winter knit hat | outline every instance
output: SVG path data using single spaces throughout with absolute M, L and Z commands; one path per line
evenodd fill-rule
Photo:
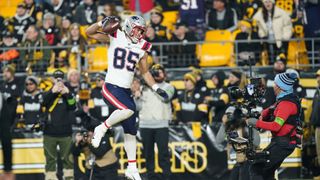
M 28 82 L 26 81 L 30 81 L 36 85 L 39 85 L 39 81 L 37 77 L 33 76 L 28 76 L 25 81 Z
M 275 84 L 281 88 L 281 89 L 285 91 L 289 91 L 293 89 L 293 85 L 297 79 L 297 75 L 294 73 L 279 73 L 281 74 L 277 74 L 274 80 Z

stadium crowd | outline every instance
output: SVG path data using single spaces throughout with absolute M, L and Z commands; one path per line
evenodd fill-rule
M 276 74 L 287 72 L 300 73 L 296 70 L 287 68 L 288 39 L 303 37 L 303 33 L 296 31 L 296 27 L 305 25 L 306 19 L 303 1 L 293 1 L 288 12 L 277 6 L 275 0 L 250 0 L 245 2 L 222 0 L 193 0 L 180 2 L 176 0 L 132 0 L 128 1 L 114 0 L 55 0 L 39 2 L 32 0 L 24 0 L 17 8 L 15 16 L 10 18 L 0 17 L 0 64 L 3 74 L 3 83 L 0 90 L 3 96 L 1 115 L 1 140 L 4 156 L 4 168 L 7 178 L 13 178 L 12 171 L 11 137 L 13 132 L 31 132 L 43 135 L 46 161 L 46 179 L 56 179 L 57 147 L 58 144 L 63 167 L 63 176 L 67 179 L 74 179 L 72 160 L 83 151 L 87 156 L 90 151 L 100 158 L 94 166 L 98 170 L 97 179 L 103 177 L 116 178 L 117 159 L 109 143 L 95 151 L 92 147 L 86 146 L 92 136 L 94 126 L 104 121 L 113 110 L 103 100 L 101 92 L 104 81 L 105 71 L 88 75 L 85 67 L 87 56 L 86 49 L 88 45 L 94 45 L 98 43 L 86 37 L 84 30 L 87 26 L 107 16 L 116 16 L 122 20 L 133 14 L 142 15 L 148 22 L 146 40 L 153 43 L 182 42 L 178 45 L 165 47 L 165 51 L 154 45 L 150 53 L 155 63 L 159 62 L 158 58 L 163 51 L 168 57 L 168 67 L 194 66 L 183 76 L 184 90 L 172 90 L 171 104 L 172 108 L 171 117 L 164 117 L 169 122 L 160 125 L 153 131 L 149 130 L 148 122 L 142 121 L 141 129 L 146 137 L 155 132 L 168 133 L 168 125 L 187 124 L 193 122 L 204 124 L 212 124 L 219 128 L 223 121 L 223 116 L 231 101 L 228 87 L 235 86 L 242 88 L 247 84 L 247 74 L 239 70 L 229 72 L 217 71 L 209 75 L 214 88 L 208 87 L 205 77 L 209 77 L 198 66 L 195 44 L 187 43 L 204 41 L 206 32 L 212 30 L 227 30 L 235 34 L 235 40 L 248 40 L 248 42 L 238 45 L 239 65 L 247 65 L 250 58 L 260 59 L 261 53 L 267 51 L 269 58 L 269 64 L 273 66 L 273 74 L 266 75 L 264 85 L 267 90 L 261 107 L 268 107 L 276 101 L 271 82 Z M 319 134 L 320 123 L 319 104 L 320 70 L 315 74 L 318 83 L 317 90 L 313 100 L 311 121 L 316 130 L 316 144 L 320 147 Z M 138 74 L 131 88 L 137 103 L 146 95 L 151 96 Z M 165 11 L 179 11 L 179 17 L 172 27 L 162 26 Z M 157 72 L 152 75 L 160 79 L 158 83 L 168 81 L 164 67 L 158 64 L 152 66 Z M 168 152 L 163 153 L 164 178 L 169 179 Z M 296 82 L 294 89 L 301 99 L 307 97 L 304 88 Z M 265 43 L 249 42 L 253 39 L 269 40 Z M 175 63 L 182 58 L 191 59 L 188 63 Z M 20 78 L 15 77 L 16 72 L 25 73 L 26 77 Z M 167 141 L 157 141 L 158 146 L 166 147 Z M 154 142 L 144 141 L 144 145 L 153 148 Z M 90 175 L 91 164 L 88 160 L 86 174 Z M 153 171 L 154 167 L 149 163 L 148 170 Z M 147 175 L 151 179 L 155 175 Z M 139 109 L 143 112 L 148 110 Z M 85 135 L 82 130 L 86 129 Z M 315 177 L 320 175 L 315 173 Z

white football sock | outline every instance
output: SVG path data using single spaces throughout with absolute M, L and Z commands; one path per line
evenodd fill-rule
M 127 155 L 128 161 L 128 168 L 133 168 L 133 169 L 137 168 L 136 163 L 136 136 L 134 135 L 128 134 L 124 134 L 124 147 Z
M 118 109 L 113 112 L 112 113 L 107 120 L 105 120 L 104 124 L 105 124 L 107 128 L 109 128 L 114 125 L 128 118 L 134 114 L 134 111 L 133 111 L 129 109 L 125 109 L 121 110 Z

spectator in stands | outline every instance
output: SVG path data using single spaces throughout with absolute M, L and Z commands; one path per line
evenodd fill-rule
M 208 89 L 207 84 L 203 76 L 203 72 L 201 68 L 199 66 L 198 68 L 193 66 L 192 66 L 189 68 L 193 71 L 191 72 L 196 75 L 196 83 L 195 92 L 200 92 L 206 96 L 207 96 L 210 94 L 209 87 Z
M 72 16 L 72 12 L 70 6 L 70 1 L 66 0 L 51 0 L 51 2 L 53 9 L 53 13 L 54 13 L 57 20 L 58 20 L 57 24 L 59 24 L 61 17 L 66 16 L 70 16 L 70 17 Z
M 239 10 L 239 19 L 246 20 L 251 20 L 257 11 L 262 8 L 263 4 L 262 5 L 262 1 L 258 0 L 248 0 L 250 1 L 245 1 L 243 4 L 239 5 L 238 4 Z
M 68 54 L 67 50 L 58 50 L 54 52 L 54 54 L 57 53 L 57 55 L 54 55 L 54 59 L 53 60 L 55 61 L 51 62 L 50 63 L 50 67 L 48 68 L 48 72 L 52 72 L 56 70 L 57 69 L 59 69 L 65 73 L 68 71 L 69 64 L 68 61 Z
M 161 6 L 164 12 L 165 11 L 177 11 L 179 9 L 180 5 L 180 1 L 170 0 L 155 0 L 155 2 L 156 4 Z
M 317 160 L 316 164 L 320 165 L 320 71 L 319 69 L 316 73 L 316 77 L 318 86 L 314 95 L 312 105 L 312 109 L 310 121 L 313 126 L 314 126 L 315 130 L 315 136 L 317 156 L 315 159 Z M 314 179 L 320 179 L 320 172 L 319 171 L 314 173 Z
M 263 0 L 264 7 L 255 14 L 253 18 L 256 22 L 258 27 L 258 33 L 259 37 L 268 40 L 266 44 L 268 48 L 268 51 L 270 63 L 274 62 L 276 56 L 282 53 L 287 53 L 288 45 L 287 39 L 288 40 L 292 37 L 292 25 L 290 17 L 285 11 L 275 5 L 275 0 Z
M 101 7 L 105 5 L 106 4 L 112 4 L 114 5 L 116 10 L 119 12 L 123 11 L 124 9 L 128 9 L 127 5 L 129 4 L 125 4 L 126 2 L 121 1 L 123 0 L 99 0 L 99 7 Z M 125 6 L 127 7 L 124 7 Z
M 172 37 L 170 41 L 173 42 L 179 42 L 182 44 L 172 46 L 168 46 L 169 60 L 168 60 L 169 65 L 176 66 L 184 66 L 197 65 L 198 63 L 195 57 L 195 51 L 196 47 L 195 44 L 189 45 L 186 44 L 192 42 L 196 41 L 196 39 L 194 35 L 194 33 L 188 32 L 188 29 L 185 23 L 178 23 L 175 25 L 175 29 L 173 33 Z
M 147 40 L 147 41 L 152 43 L 155 42 L 153 43 L 165 42 L 165 40 L 157 35 L 153 27 L 149 26 L 147 28 L 146 36 L 145 40 Z M 160 51 L 161 50 L 159 46 L 153 46 L 151 50 L 151 54 L 150 52 L 152 58 L 154 62 L 159 62 L 159 58 L 161 53 Z M 165 47 L 162 47 L 162 51 L 163 51 L 162 53 L 164 53 Z
M 196 36 L 197 40 L 202 40 L 204 39 L 205 25 L 205 1 L 203 0 L 185 0 L 187 1 L 182 1 L 180 4 L 179 13 L 180 17 L 179 21 L 182 22 L 186 23 L 186 25 L 192 33 L 193 32 Z
M 235 54 L 238 54 L 238 65 L 242 66 L 243 65 L 249 65 L 251 62 L 251 65 L 255 65 L 257 61 L 258 58 L 259 60 L 259 53 L 261 52 L 260 43 L 258 42 L 250 42 L 250 40 L 258 40 L 259 38 L 257 33 L 253 31 L 252 32 L 252 27 L 250 22 L 243 20 L 241 21 L 240 21 L 238 26 L 241 31 L 241 32 L 236 35 L 236 40 L 246 40 L 246 42 L 243 42 L 237 43 L 237 48 L 238 52 Z
M 268 73 L 266 77 L 265 76 L 266 87 L 266 91 L 264 96 L 265 100 L 263 104 L 262 103 L 263 108 L 264 108 L 268 107 L 275 103 L 276 99 L 273 88 L 274 81 L 274 77 L 278 74 L 283 73 L 286 71 L 286 60 L 284 56 L 283 55 L 279 55 L 281 56 L 278 56 L 275 62 L 274 61 L 273 73 Z
M 73 68 L 78 68 L 78 62 L 82 63 L 81 64 L 80 63 L 81 67 L 84 65 L 85 55 L 85 47 L 87 44 L 85 39 L 80 33 L 80 25 L 76 23 L 73 23 L 70 27 L 70 37 L 68 41 L 68 45 L 72 45 L 73 46 L 70 51 L 71 55 L 70 56 L 70 67 Z M 80 60 L 78 61 L 78 57 L 80 57 Z
M 16 64 L 18 63 L 19 53 L 15 48 L 17 47 L 17 43 L 15 43 L 13 36 L 13 34 L 8 31 L 3 31 L 2 34 L 3 39 L 3 43 L 0 46 L 0 48 L 10 48 L 8 49 L 0 49 L 0 62 L 1 62 L 0 66 L 1 68 L 7 64 L 13 63 Z
M 298 70 L 294 69 L 288 69 L 284 72 L 289 73 L 293 73 L 297 75 L 297 79 L 293 85 L 293 90 L 294 94 L 295 94 L 301 99 L 306 97 L 306 89 L 298 83 L 300 83 L 300 75 Z
M 76 9 L 76 11 L 74 17 L 74 22 L 78 23 L 81 25 L 89 25 L 97 21 L 97 16 L 98 16 L 97 12 L 97 8 L 93 0 L 83 0 L 83 4 L 80 4 Z
M 30 25 L 35 24 L 35 20 L 32 16 L 31 18 L 27 12 L 26 5 L 23 3 L 19 3 L 21 4 L 18 4 L 15 16 L 10 19 L 9 22 L 10 29 L 13 29 L 14 36 L 18 43 L 22 42 L 22 40 L 26 30 L 27 30 Z
M 55 21 L 55 17 L 54 14 L 50 13 L 46 13 L 43 18 L 43 24 L 42 29 L 44 36 L 45 34 L 45 39 L 48 41 L 49 45 L 57 45 L 60 41 L 60 36 L 59 38 L 60 30 L 56 25 Z
M 67 76 L 67 80 L 66 85 L 68 88 L 71 94 L 72 94 L 75 98 L 78 93 L 80 89 L 80 72 L 78 70 L 74 69 L 69 69 Z
M 45 178 L 49 180 L 53 180 L 57 179 L 56 175 L 57 153 L 57 147 L 59 144 L 59 148 L 61 159 L 63 166 L 63 175 L 65 179 L 73 179 L 73 164 L 70 160 L 70 150 L 72 143 L 72 123 L 68 116 L 68 115 L 75 110 L 76 101 L 67 87 L 63 82 L 64 74 L 62 71 L 58 70 L 54 72 L 54 85 L 51 90 L 47 91 L 43 96 L 44 100 L 44 105 L 48 114 L 48 119 L 46 122 L 44 130 L 44 136 L 43 140 L 45 157 L 46 159 L 45 174 Z
M 185 90 L 182 94 L 178 95 L 178 104 L 176 107 L 177 117 L 178 121 L 185 123 L 196 121 L 204 123 L 207 123 L 207 114 L 208 116 L 207 106 L 204 102 L 205 95 L 204 95 L 199 92 L 195 92 L 196 79 L 196 75 L 192 73 L 188 73 L 184 75 L 184 80 Z
M 90 96 L 91 102 L 90 104 L 90 100 L 88 105 L 90 109 L 89 111 L 92 116 L 98 120 L 102 122 L 107 118 L 110 113 L 111 110 L 108 105 L 104 102 L 103 97 L 101 91 L 102 91 L 102 87 L 104 84 L 105 73 L 98 73 L 95 77 L 95 88 L 92 88 Z
M 172 119 L 172 111 L 170 102 L 166 102 L 151 89 L 145 86 L 139 87 L 133 90 L 135 97 L 135 101 L 137 105 L 137 109 L 139 110 L 139 126 L 142 139 L 144 154 L 146 159 L 147 175 L 148 179 L 161 179 L 166 180 L 170 179 L 170 160 L 168 148 L 169 134 L 169 123 Z M 170 100 L 174 95 L 175 91 L 174 87 L 165 81 L 166 77 L 166 73 L 163 67 L 159 64 L 154 64 L 151 69 L 151 73 L 155 80 L 157 85 L 161 88 L 167 92 Z M 154 158 L 155 154 L 154 150 L 155 142 L 158 149 L 159 164 L 161 169 L 162 169 L 162 173 L 155 173 L 155 165 Z M 141 92 L 134 92 L 139 91 Z
M 161 24 L 163 20 L 163 16 L 162 11 L 160 8 L 156 7 L 151 11 L 151 15 L 150 24 L 153 29 L 154 29 L 157 36 L 162 39 L 165 40 L 167 39 L 167 27 L 166 27 L 162 25 Z
M 32 25 L 27 29 L 26 34 L 26 39 L 22 46 L 28 49 L 24 50 L 21 50 L 20 54 L 20 58 L 23 63 L 28 63 L 28 67 L 31 68 L 31 67 L 35 69 L 37 71 L 45 71 L 51 57 L 51 50 L 47 48 L 45 50 L 41 47 L 50 45 L 46 42 L 48 41 L 41 37 L 40 31 L 36 26 Z
M 227 7 L 227 1 L 225 0 L 214 0 L 212 8 L 207 12 L 207 21 L 206 19 L 207 26 L 209 30 L 224 30 L 233 31 L 236 29 L 237 25 L 237 15 L 235 10 L 231 8 Z
M 104 4 L 102 9 L 100 12 L 98 9 L 99 13 L 97 14 L 101 15 L 101 14 L 106 17 L 109 16 L 114 16 L 119 17 L 119 16 L 114 4 L 107 3 L 105 4 Z
M 213 121 L 212 122 L 216 124 L 222 122 L 222 118 L 224 114 L 230 99 L 229 97 L 228 90 L 224 85 L 224 80 L 225 82 L 226 77 L 225 73 L 220 70 L 218 71 L 212 75 L 211 80 L 215 88 L 212 89 L 209 97 L 208 95 L 205 99 L 208 104 L 210 110 L 213 112 L 211 117 Z
M 41 21 L 42 19 L 42 8 L 39 3 L 35 3 L 34 0 L 24 0 L 24 2 L 26 5 L 26 7 L 28 15 L 37 21 Z
M 63 45 L 67 45 L 68 41 L 70 38 L 70 28 L 72 23 L 71 18 L 72 17 L 67 16 L 63 16 L 62 19 L 60 30 L 60 35 L 59 35 L 61 39 L 60 43 Z
M 38 89 L 39 81 L 37 77 L 33 76 L 28 76 L 25 81 L 25 90 L 23 91 L 21 99 L 19 103 L 23 106 L 24 111 L 23 116 L 25 121 L 26 127 L 27 130 L 31 130 L 34 126 L 36 124 L 40 123 L 41 120 L 44 120 L 45 116 L 42 107 L 43 100 L 43 96 L 42 92 Z
M 234 70 L 232 71 L 231 71 L 229 75 L 228 80 L 229 81 L 227 87 L 231 87 L 236 86 L 240 87 L 242 89 L 245 87 L 246 81 L 245 75 L 239 71 L 235 70 Z

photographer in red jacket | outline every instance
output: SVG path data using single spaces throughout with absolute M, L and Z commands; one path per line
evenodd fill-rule
M 299 99 L 293 92 L 293 86 L 297 78 L 296 74 L 292 73 L 282 73 L 275 76 L 274 83 L 275 83 L 273 88 L 276 96 L 276 103 L 263 111 L 259 119 L 260 120 L 253 119 L 249 119 L 248 124 L 252 125 L 258 128 L 271 131 L 272 135 L 271 143 L 263 151 L 269 151 L 269 158 L 270 162 L 266 163 L 254 164 L 252 167 L 253 172 L 263 179 L 268 180 L 275 179 L 274 176 L 275 171 L 280 167 L 285 158 L 289 156 L 294 150 L 297 144 L 297 127 L 300 127 L 299 123 L 300 121 L 300 103 Z

